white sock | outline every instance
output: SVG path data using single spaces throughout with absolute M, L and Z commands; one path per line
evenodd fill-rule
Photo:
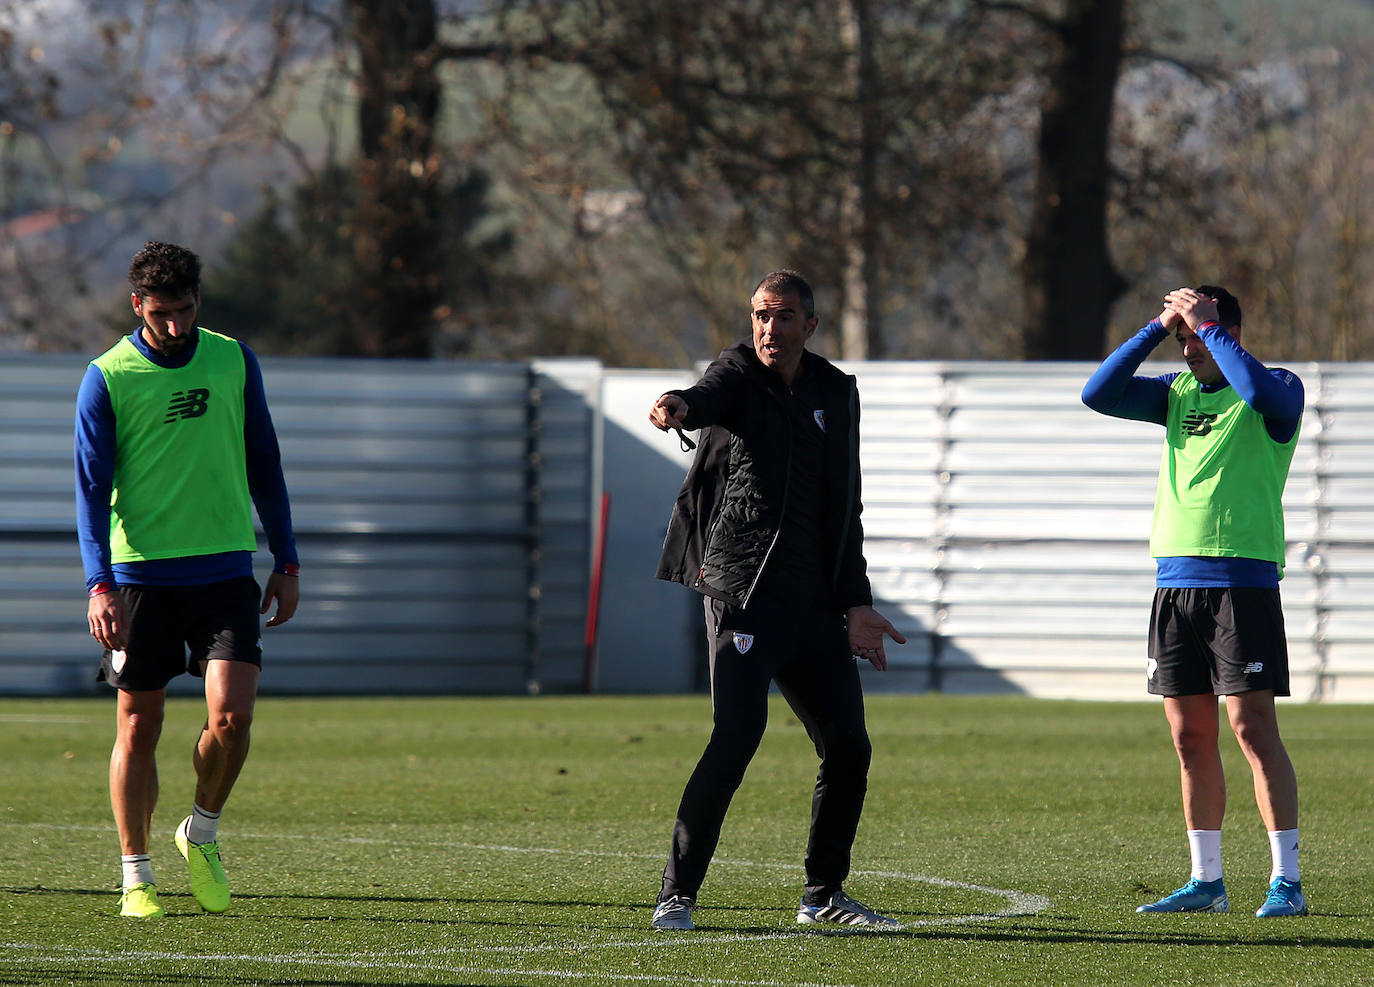
M 217 831 L 220 813 L 216 811 L 212 813 L 193 803 L 193 809 L 187 837 L 190 842 L 198 844 L 217 842 Z
M 139 854 L 126 854 L 121 856 L 123 883 L 123 888 L 129 888 L 142 883 L 156 884 L 148 852 Z
M 1294 882 L 1300 882 L 1298 858 L 1299 842 L 1299 830 L 1295 829 L 1268 832 L 1272 860 L 1271 881 L 1278 877 Z
M 1191 877 L 1198 880 L 1210 882 L 1222 879 L 1221 845 L 1221 832 L 1217 830 L 1187 830 L 1192 868 Z

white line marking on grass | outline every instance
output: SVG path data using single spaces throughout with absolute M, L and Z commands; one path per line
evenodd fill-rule
M 1053 903 L 1050 899 L 1040 895 L 1009 889 L 1000 889 L 942 878 L 894 871 L 854 870 L 855 875 L 907 880 L 939 886 L 988 894 L 1005 898 L 1009 907 L 993 913 L 964 915 L 903 922 L 904 927 L 964 924 L 985 920 L 1032 915 L 1049 908 Z
M 68 962 L 74 958 L 94 964 L 104 963 L 116 966 L 148 961 L 199 962 L 240 962 L 337 968 L 341 965 L 340 960 L 365 961 L 370 969 L 390 969 L 415 972 L 427 971 L 451 974 L 548 978 L 562 981 L 573 979 L 645 983 L 700 984 L 718 987 L 853 987 L 857 986 L 803 981 L 755 980 L 696 977 L 686 974 L 663 975 L 566 970 L 548 970 L 387 961 L 371 953 L 339 954 L 337 958 L 318 954 L 294 954 L 260 955 L 215 953 L 205 954 L 158 951 L 110 951 L 58 947 L 19 943 L 0 943 L 0 947 L 7 951 L 32 951 L 35 955 L 26 958 L 28 964 L 44 962 Z M 446 953 L 451 950 L 434 950 L 430 955 Z
M 905 927 L 927 927 L 968 923 L 1037 914 L 1053 904 L 1047 897 L 1011 889 L 1002 889 L 938 877 L 894 871 L 855 869 L 853 875 L 903 880 L 1000 897 L 1007 901 L 1007 907 L 993 912 L 945 916 L 903 922 Z M 570 848 L 525 847 L 497 844 L 482 844 L 452 841 L 405 840 L 371 837 L 336 837 L 311 834 L 275 834 L 234 831 L 235 838 L 327 842 L 338 844 L 408 846 L 522 854 L 580 856 L 623 859 L 660 859 L 662 854 Z M 791 871 L 802 870 L 795 864 L 750 861 L 718 856 L 713 861 L 713 866 L 730 866 Z M 36 823 L 0 823 L 0 827 L 15 827 L 70 831 L 108 831 L 107 827 Z
M 958 924 L 1035 914 L 1050 907 L 1052 902 L 1046 897 L 1016 890 L 996 888 L 942 878 L 896 871 L 855 869 L 851 873 L 856 876 L 882 877 L 980 893 L 1004 898 L 1008 903 L 1008 907 L 994 912 L 941 917 L 903 922 L 905 927 L 924 927 Z M 452 842 L 439 844 L 420 843 L 425 846 L 441 846 L 454 849 L 525 854 L 569 855 L 627 859 L 660 859 L 662 854 L 568 848 L 538 848 Z M 749 861 L 716 856 L 712 866 L 729 866 L 794 871 L 803 869 L 794 864 Z M 333 842 L 380 843 L 396 843 L 403 842 L 362 837 Z M 303 834 L 300 839 L 324 839 Z M 260 834 L 241 834 L 257 839 Z
M 2 943 L 3 949 L 48 950 L 48 956 L 34 956 L 30 962 L 54 961 L 65 953 L 118 964 L 138 959 L 179 961 L 200 960 L 302 965 L 329 968 L 365 966 L 465 975 L 514 976 L 556 979 L 599 979 L 615 982 L 654 983 L 693 983 L 723 987 L 840 987 L 844 986 L 793 981 L 698 978 L 687 976 L 506 968 L 436 963 L 435 956 L 475 957 L 500 955 L 529 956 L 538 953 L 629 949 L 704 948 L 719 944 L 817 937 L 815 930 L 717 934 L 706 930 L 706 935 L 688 936 L 663 935 L 646 930 L 643 938 L 493 946 L 484 945 L 388 950 L 386 956 L 415 956 L 413 961 L 387 961 L 372 953 L 287 953 L 263 956 L 130 952 L 111 953 L 27 944 Z M 941 916 L 902 922 L 907 929 L 969 924 L 1035 914 L 1053 904 L 1046 896 L 937 877 L 884 870 L 853 870 L 854 875 L 906 881 L 1000 897 L 1007 906 L 992 912 Z M 316 835 L 237 832 L 236 838 L 412 847 L 493 853 L 659 860 L 662 854 L 570 848 L 522 847 L 509 845 L 369 837 L 329 837 Z M 57 824 L 0 822 L 0 828 L 23 828 L 62 831 L 107 832 L 110 827 Z M 717 857 L 713 865 L 789 871 L 801 871 L 797 865 Z M 877 935 L 863 930 L 837 929 L 832 934 Z

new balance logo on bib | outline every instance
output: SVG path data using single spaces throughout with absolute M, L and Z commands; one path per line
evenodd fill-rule
M 199 417 L 204 415 L 208 409 L 209 390 L 204 388 L 191 388 L 184 391 L 173 392 L 163 424 L 171 423 L 179 419 L 190 419 Z

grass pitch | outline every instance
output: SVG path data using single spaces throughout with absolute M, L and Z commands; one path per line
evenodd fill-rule
M 1368 824 L 1374 719 L 1366 707 L 1283 705 L 1280 718 L 1301 785 L 1304 883 L 1314 914 L 1302 919 L 1254 919 L 1268 876 L 1268 848 L 1251 796 L 1248 771 L 1228 735 L 1226 748 L 1232 800 L 1224 837 L 1230 915 L 1134 915 L 1134 907 L 1176 888 L 1188 875 L 1176 766 L 1158 704 L 1089 704 L 1006 698 L 881 695 L 868 699 L 875 760 L 848 891 L 908 924 L 892 935 L 805 932 L 794 924 L 815 760 L 802 728 L 776 700 L 769 732 L 736 799 L 699 904 L 696 933 L 654 933 L 647 927 L 679 794 L 709 731 L 706 697 L 260 699 L 251 758 L 225 813 L 220 835 L 236 902 L 222 917 L 199 912 L 170 835 L 191 804 L 190 748 L 204 712 L 193 700 L 172 700 L 161 746 L 162 795 L 153 857 L 168 918 L 146 923 L 117 918 L 118 848 L 109 814 L 106 775 L 113 724 L 113 700 L 0 700 L 0 984 L 620 985 L 703 984 L 760 987 L 815 985 L 1349 985 L 1374 981 L 1374 845 Z

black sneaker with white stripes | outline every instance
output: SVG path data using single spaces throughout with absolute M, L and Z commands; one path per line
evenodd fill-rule
M 807 925 L 833 924 L 860 927 L 873 931 L 890 931 L 902 928 L 901 923 L 894 919 L 877 913 L 864 904 L 850 897 L 841 890 L 834 893 L 828 902 L 811 906 L 802 901 L 797 916 L 797 923 Z

